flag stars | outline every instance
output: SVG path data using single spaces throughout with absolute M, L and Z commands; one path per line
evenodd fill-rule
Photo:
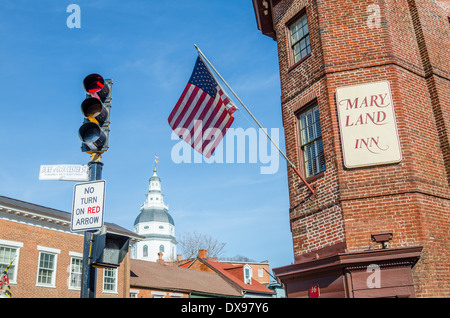
M 216 85 L 216 81 L 207 68 L 200 57 L 197 60 L 196 65 L 192 74 L 191 78 L 188 82 L 200 88 L 204 91 L 208 93 L 210 96 L 215 97 L 217 93 Z

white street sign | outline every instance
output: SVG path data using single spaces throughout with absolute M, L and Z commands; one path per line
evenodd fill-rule
M 104 214 L 105 186 L 106 182 L 102 180 L 98 181 L 76 184 L 74 189 L 73 205 L 71 223 L 71 231 L 75 232 L 95 230 L 102 228 L 103 224 Z
M 89 169 L 88 165 L 41 165 L 40 167 L 39 180 L 50 180 L 73 181 L 89 181 Z

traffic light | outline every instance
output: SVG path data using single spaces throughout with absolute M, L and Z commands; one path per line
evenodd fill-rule
M 99 268 L 115 268 L 119 267 L 124 258 L 128 252 L 129 246 L 129 237 L 110 233 L 104 233 L 106 234 L 95 235 L 95 240 L 93 248 L 92 261 L 92 266 Z
M 106 80 L 98 74 L 89 74 L 83 81 L 83 86 L 87 94 L 86 97 L 81 106 L 81 111 L 85 119 L 83 124 L 79 130 L 79 136 L 82 142 L 82 151 L 92 154 L 95 153 L 102 153 L 108 150 L 108 143 L 110 128 L 111 95 L 113 80 Z

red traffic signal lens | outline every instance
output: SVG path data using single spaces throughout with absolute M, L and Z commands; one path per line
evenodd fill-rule
M 101 75 L 97 74 L 93 74 L 87 75 L 83 81 L 83 86 L 86 92 L 93 97 L 98 98 L 104 103 L 110 92 L 110 88 L 105 84 L 105 80 L 104 79 Z
M 83 81 L 83 85 L 85 90 L 90 94 L 92 94 L 97 93 L 101 91 L 105 85 L 105 83 L 103 77 L 98 74 L 89 74 Z

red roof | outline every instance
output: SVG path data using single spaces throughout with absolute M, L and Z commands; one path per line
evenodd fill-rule
M 244 265 L 234 265 L 227 263 L 215 262 L 210 260 L 204 259 L 199 259 L 210 267 L 214 269 L 219 273 L 231 280 L 234 283 L 244 290 L 253 292 L 273 294 L 273 291 L 263 285 L 256 280 L 251 278 L 251 284 L 246 284 L 244 281 L 244 268 L 243 270 Z

